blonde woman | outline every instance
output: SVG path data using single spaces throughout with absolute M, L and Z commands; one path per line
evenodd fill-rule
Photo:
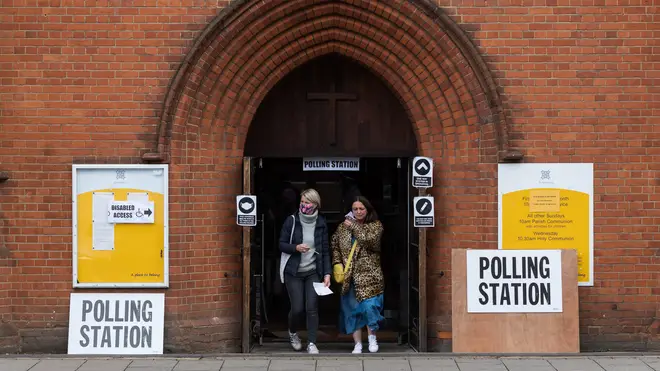
M 283 278 L 291 303 L 291 309 L 289 313 L 289 336 L 291 345 L 295 351 L 302 350 L 302 343 L 297 333 L 300 318 L 304 312 L 306 313 L 308 340 L 307 350 L 311 355 L 320 353 L 316 344 L 317 331 L 319 326 L 318 307 L 318 298 L 313 286 L 314 282 L 323 282 L 327 288 L 330 284 L 331 267 L 327 225 L 324 218 L 318 215 L 318 211 L 321 205 L 321 197 L 315 189 L 306 189 L 302 193 L 298 212 L 287 218 L 282 227 L 279 244 L 280 251 L 290 255 L 283 265 Z

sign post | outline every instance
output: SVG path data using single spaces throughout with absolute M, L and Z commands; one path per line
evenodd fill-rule
M 257 201 L 256 196 L 250 195 L 240 195 L 236 197 L 237 207 L 237 224 L 240 226 L 256 226 L 257 222 Z
M 141 288 L 168 288 L 168 165 L 73 165 L 72 171 L 73 183 L 73 288 L 116 288 L 120 287 Z

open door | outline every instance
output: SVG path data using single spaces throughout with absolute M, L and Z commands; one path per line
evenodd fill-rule
M 256 308 L 253 285 L 252 261 L 251 260 L 255 234 L 255 227 L 243 227 L 242 254 L 242 280 L 243 284 L 242 297 L 242 330 L 241 335 L 242 353 L 249 353 L 254 343 L 252 334 L 254 325 L 253 322 L 252 308 Z M 247 195 L 254 195 L 254 159 L 249 157 L 244 157 L 243 164 L 243 185 L 242 194 Z
M 408 341 L 411 347 L 419 352 L 426 352 L 427 348 L 426 293 L 426 259 L 427 255 L 426 246 L 426 228 L 414 228 L 413 203 L 414 197 L 421 196 L 426 194 L 426 190 L 423 189 L 419 190 L 412 187 L 412 159 L 409 159 L 407 183 L 408 195 L 408 278 Z

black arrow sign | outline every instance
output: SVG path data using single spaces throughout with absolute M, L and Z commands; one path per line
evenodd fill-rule
M 429 214 L 432 210 L 432 206 L 430 201 L 426 199 L 419 199 L 415 207 L 419 215 L 425 215 Z
M 422 158 L 417 161 L 414 166 L 416 173 L 420 175 L 421 176 L 426 176 L 429 172 L 431 168 L 430 162 L 427 160 Z
M 152 212 L 150 209 L 146 209 L 144 212 L 144 214 L 148 216 L 149 217 L 151 216 Z
M 252 212 L 253 211 L 255 207 L 255 203 L 251 198 L 247 197 L 242 197 L 244 198 L 241 198 L 238 204 L 238 207 L 240 211 L 244 214 L 248 214 Z

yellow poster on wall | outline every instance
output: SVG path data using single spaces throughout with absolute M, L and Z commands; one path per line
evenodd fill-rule
M 593 164 L 500 164 L 498 171 L 499 215 L 499 249 L 531 250 L 576 249 L 578 257 L 578 283 L 582 286 L 593 286 Z
M 167 165 L 73 165 L 73 286 L 82 288 L 135 287 L 167 287 L 169 279 L 168 262 L 168 241 L 167 234 L 168 222 Z

